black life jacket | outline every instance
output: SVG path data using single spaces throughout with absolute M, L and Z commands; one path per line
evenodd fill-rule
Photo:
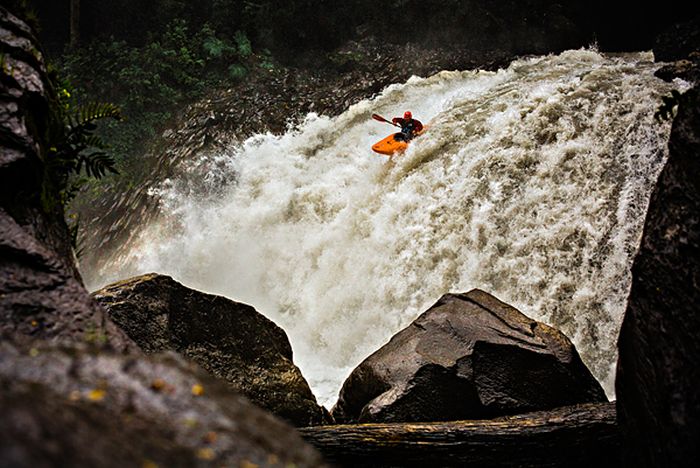
M 415 121 L 412 119 L 401 119 L 400 126 L 401 124 L 401 132 L 404 136 L 406 141 L 407 141 L 413 138 L 415 129 Z

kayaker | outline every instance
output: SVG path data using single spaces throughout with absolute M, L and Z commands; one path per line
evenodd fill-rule
M 419 121 L 412 118 L 412 114 L 410 111 L 406 111 L 403 116 L 403 118 L 397 117 L 393 118 L 391 123 L 397 124 L 401 126 L 401 133 L 406 141 L 410 141 L 416 134 L 420 133 L 423 129 L 423 124 Z

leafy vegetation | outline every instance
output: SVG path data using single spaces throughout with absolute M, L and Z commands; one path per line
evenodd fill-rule
M 39 23 L 37 14 L 34 8 L 33 9 L 27 0 L 5 0 L 3 4 L 7 9 L 35 30 L 38 30 Z
M 116 102 L 123 111 L 124 121 L 118 125 L 109 121 L 100 132 L 101 136 L 111 143 L 116 160 L 128 180 L 138 179 L 142 172 L 136 159 L 143 151 L 143 147 L 173 116 L 175 110 L 200 97 L 208 87 L 226 80 L 240 80 L 246 76 L 253 54 L 252 45 L 244 33 L 237 31 L 231 40 L 219 36 L 209 24 L 193 32 L 184 19 L 174 19 L 161 34 L 154 34 L 148 43 L 142 46 L 131 46 L 126 41 L 113 39 L 94 41 L 83 47 L 68 51 L 60 60 L 61 72 L 75 87 L 84 104 L 94 101 Z
M 96 121 L 108 118 L 121 120 L 121 110 L 112 103 L 90 103 L 78 109 L 74 115 L 67 114 L 67 128 L 63 139 L 50 149 L 49 157 L 52 164 L 61 166 L 69 172 L 80 174 L 83 169 L 88 177 L 103 178 L 108 172 L 117 173 L 114 165 L 114 161 L 106 152 L 106 144 L 94 133 L 97 128 Z
M 121 110 L 114 104 L 93 102 L 82 105 L 78 105 L 66 82 L 58 80 L 55 70 L 51 70 L 53 89 L 56 93 L 51 111 L 51 123 L 47 136 L 47 148 L 44 155 L 44 173 L 41 196 L 41 201 L 45 210 L 50 211 L 56 203 L 65 206 L 75 195 L 80 186 L 89 178 L 99 179 L 110 173 L 117 173 L 114 159 L 107 153 L 107 145 L 96 133 L 98 129 L 97 122 L 105 119 L 121 120 Z

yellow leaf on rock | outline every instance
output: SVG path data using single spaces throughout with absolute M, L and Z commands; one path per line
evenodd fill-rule
M 166 384 L 164 380 L 159 378 L 155 378 L 151 383 L 151 389 L 155 391 L 160 391 L 164 389 L 166 385 Z
M 102 389 L 94 389 L 89 392 L 87 396 L 90 401 L 100 401 L 104 399 L 106 395 L 106 391 Z
M 210 448 L 202 448 L 196 451 L 196 457 L 202 460 L 208 460 L 206 461 L 213 460 L 215 457 L 215 452 Z
M 191 390 L 193 395 L 196 396 L 200 396 L 204 394 L 204 389 L 202 385 L 198 384 L 194 384 Z

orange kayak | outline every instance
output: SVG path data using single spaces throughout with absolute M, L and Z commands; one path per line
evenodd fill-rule
M 396 133 L 391 135 L 372 145 L 372 150 L 380 154 L 388 155 L 392 155 L 398 152 L 402 152 L 408 147 L 408 143 L 402 139 L 403 135 L 400 133 Z M 399 139 L 395 138 L 399 134 Z

